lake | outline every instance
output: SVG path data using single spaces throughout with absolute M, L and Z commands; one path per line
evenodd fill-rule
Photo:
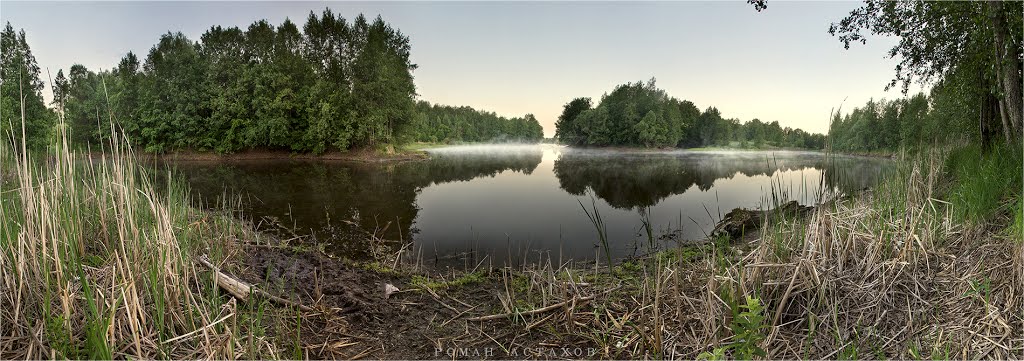
M 555 145 L 474 145 L 429 149 L 430 160 L 413 162 L 373 164 L 338 161 L 270 160 L 207 162 L 176 162 L 171 166 L 188 181 L 194 195 L 213 208 L 227 195 L 238 203 L 244 216 L 270 230 L 269 223 L 292 230 L 308 242 L 324 243 L 327 252 L 354 259 L 367 259 L 373 242 L 367 242 L 367 232 L 402 243 L 427 265 L 471 265 L 485 259 L 495 264 L 515 264 L 549 259 L 553 261 L 604 259 L 595 225 L 588 216 L 599 213 L 606 227 L 611 255 L 616 258 L 647 253 L 652 247 L 643 223 L 651 224 L 653 247 L 669 247 L 680 241 L 704 238 L 725 213 L 737 207 L 763 208 L 781 200 L 795 200 L 810 206 L 826 198 L 873 186 L 890 166 L 889 160 L 794 151 L 648 151 L 569 148 Z

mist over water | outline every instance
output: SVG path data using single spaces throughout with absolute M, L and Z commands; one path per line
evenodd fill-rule
M 488 260 L 496 264 L 528 262 L 550 257 L 553 261 L 604 258 L 595 229 L 580 204 L 592 212 L 595 207 L 605 220 L 612 256 L 618 258 L 650 251 L 641 218 L 646 213 L 654 229 L 654 237 L 672 233 L 657 246 L 670 248 L 677 239 L 702 239 L 724 214 L 736 207 L 763 208 L 772 204 L 771 193 L 809 205 L 817 203 L 821 194 L 834 195 L 873 186 L 889 166 L 889 160 L 841 156 L 825 157 L 823 153 L 784 151 L 652 151 L 568 148 L 563 146 L 502 144 L 457 146 L 429 149 L 430 161 L 384 164 L 286 160 L 175 164 L 197 194 L 212 201 L 226 192 L 242 195 L 245 214 L 254 219 L 273 220 L 327 245 L 327 251 L 355 259 L 367 257 L 368 249 L 363 231 L 374 231 L 389 239 L 407 241 L 426 264 L 463 265 Z

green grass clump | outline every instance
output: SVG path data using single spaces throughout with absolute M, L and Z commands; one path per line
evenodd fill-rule
M 764 309 L 759 298 L 746 296 L 745 303 L 732 305 L 733 313 L 733 321 L 730 327 L 734 336 L 732 342 L 723 347 L 716 348 L 712 351 L 701 353 L 697 359 L 710 360 L 724 360 L 727 351 L 732 351 L 732 359 L 741 360 L 751 360 L 757 357 L 765 357 L 768 353 L 759 345 L 766 337 L 765 333 L 768 328 L 764 314 Z
M 369 262 L 352 262 L 352 265 L 357 268 L 372 272 L 379 274 L 395 276 L 399 276 L 403 274 L 402 272 L 396 269 L 382 263 L 378 261 L 371 261 Z
M 488 270 L 481 269 L 476 271 L 464 273 L 451 280 L 436 280 L 426 276 L 414 275 L 411 280 L 411 284 L 415 287 L 423 289 L 428 288 L 432 290 L 453 288 L 482 283 L 487 279 L 488 274 Z
M 1022 184 L 1022 160 L 1019 145 L 1004 145 L 996 147 L 987 153 L 982 151 L 980 145 L 971 145 L 953 151 L 947 156 L 945 169 L 953 178 L 953 183 L 948 192 L 948 200 L 952 203 L 954 215 L 961 221 L 977 224 L 989 219 L 994 215 L 1005 211 L 1011 206 L 1010 199 L 1020 199 Z
M 1016 204 L 1013 209 L 1012 222 L 1008 230 L 1010 237 L 1016 240 L 1018 244 L 1024 243 L 1024 195 L 1018 195 L 1016 199 Z

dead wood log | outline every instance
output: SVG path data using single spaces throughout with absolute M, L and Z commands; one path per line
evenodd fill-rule
M 751 210 L 740 208 L 736 208 L 725 215 L 722 220 L 718 223 L 710 234 L 711 238 L 725 237 L 731 240 L 739 239 L 745 234 L 753 232 L 761 228 L 766 221 L 770 221 L 788 216 L 796 216 L 805 214 L 811 210 L 811 207 L 803 206 L 795 201 L 790 201 L 775 208 L 767 211 Z
M 252 292 L 252 286 L 245 282 L 235 278 L 223 272 L 209 261 L 204 254 L 198 261 L 213 271 L 215 280 L 218 285 L 240 301 L 246 301 L 248 297 Z

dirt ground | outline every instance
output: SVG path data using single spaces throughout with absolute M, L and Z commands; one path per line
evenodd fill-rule
M 301 335 L 301 341 L 309 357 L 320 359 L 457 359 L 590 358 L 598 352 L 584 340 L 568 335 L 548 333 L 538 329 L 527 331 L 524 323 L 517 324 L 505 318 L 480 322 L 467 320 L 471 317 L 501 313 L 499 295 L 504 285 L 500 276 L 490 275 L 468 286 L 415 289 L 412 276 L 393 272 L 378 272 L 355 267 L 346 262 L 314 252 L 262 247 L 245 255 L 244 266 L 247 270 L 240 277 L 269 291 L 314 307 L 319 311 L 304 314 Z M 391 284 L 402 290 L 385 299 L 384 284 Z
M 588 264 L 548 266 L 548 271 L 503 268 L 472 270 L 400 270 L 335 258 L 315 249 L 258 245 L 245 245 L 230 259 L 236 276 L 270 293 L 313 307 L 315 311 L 302 313 L 301 334 L 298 338 L 307 358 L 322 359 L 570 359 L 627 358 L 640 350 L 611 350 L 602 332 L 610 326 L 604 314 L 628 315 L 644 304 L 637 296 L 650 290 L 645 288 L 653 265 L 651 254 L 640 258 L 623 260 L 611 269 Z M 591 298 L 585 302 L 568 304 L 535 314 L 496 317 L 483 321 L 471 320 L 476 317 L 506 314 L 512 307 L 518 311 L 533 310 L 580 298 Z M 681 269 L 689 274 L 682 284 L 694 286 L 693 290 L 677 290 L 687 294 L 698 295 L 708 276 Z M 706 257 L 708 241 L 695 241 L 677 250 L 697 259 Z M 755 230 L 734 241 L 737 246 L 751 242 L 759 235 Z M 566 272 L 574 273 L 580 284 L 566 285 L 560 275 Z M 458 283 L 454 280 L 472 273 L 478 275 L 469 282 Z M 386 284 L 396 286 L 400 290 L 385 298 Z M 678 318 L 697 322 L 701 317 L 683 315 Z M 688 350 L 681 355 L 695 356 L 700 350 Z M 617 325 L 616 329 L 629 331 L 629 325 Z M 290 317 L 294 322 L 296 311 L 289 311 Z M 284 329 L 295 329 L 293 323 Z

